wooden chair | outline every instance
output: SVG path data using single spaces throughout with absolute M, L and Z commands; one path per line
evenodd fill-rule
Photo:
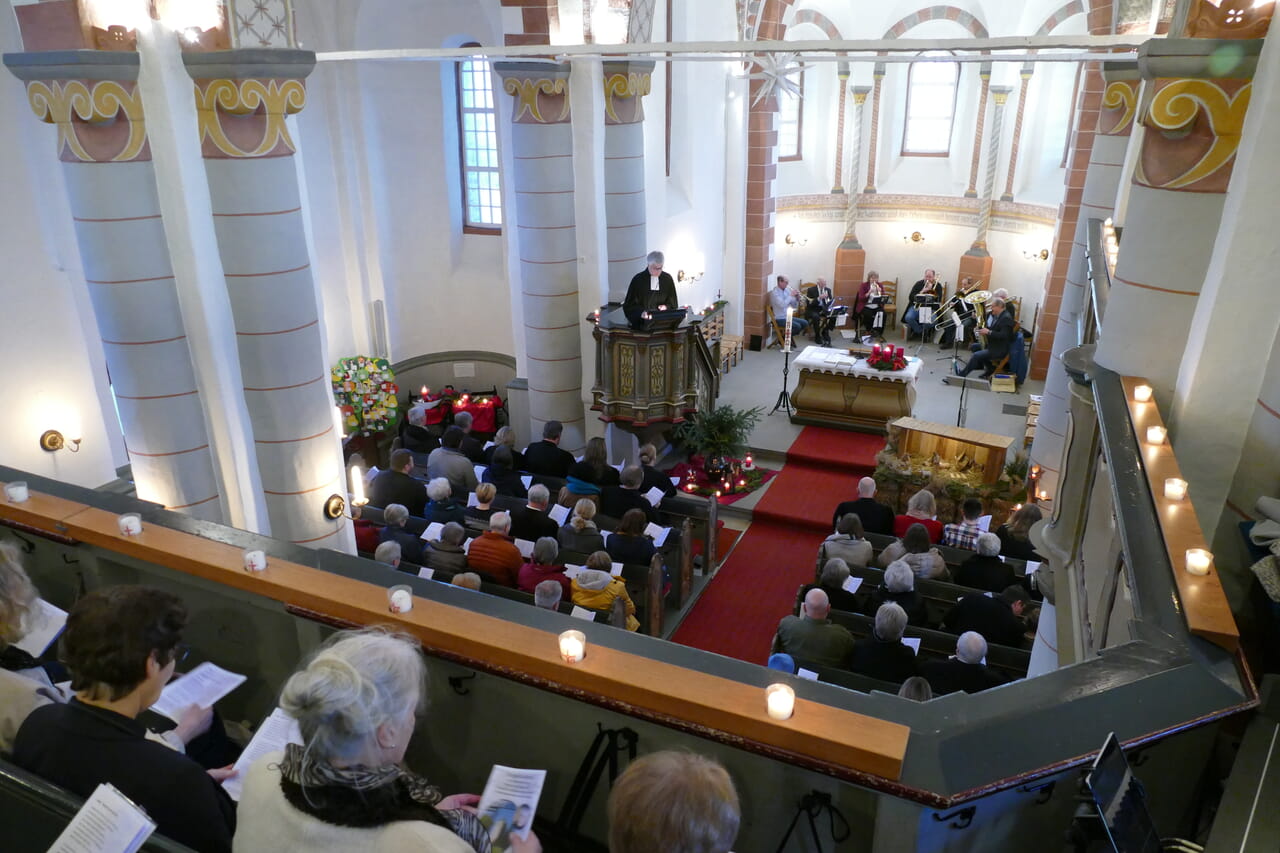
M 881 287 L 885 296 L 884 310 L 885 314 L 885 324 L 884 328 L 889 328 L 897 325 L 897 306 L 898 278 L 891 281 L 881 281 Z
M 766 304 L 767 316 L 774 335 L 774 340 L 770 343 L 770 347 L 777 345 L 781 350 L 785 340 L 786 331 L 783 326 L 783 321 L 779 321 L 775 316 L 774 310 L 770 301 L 766 300 Z

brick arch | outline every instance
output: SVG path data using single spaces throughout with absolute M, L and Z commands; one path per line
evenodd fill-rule
M 797 11 L 793 17 L 789 26 L 795 26 L 807 23 L 818 27 L 830 40 L 844 40 L 838 28 L 824 13 L 811 9 L 802 9 Z
M 908 31 L 919 24 L 933 20 L 950 20 L 962 26 L 977 38 L 988 38 L 989 33 L 985 25 L 969 12 L 953 6 L 936 5 L 922 8 L 904 17 L 887 30 L 882 38 L 887 40 L 900 38 Z
M 525 0 L 500 0 L 500 8 L 518 8 L 520 12 L 519 20 L 520 26 L 510 31 L 504 31 L 504 44 L 509 46 L 549 44 L 550 29 L 553 22 L 558 25 L 558 5 L 556 0 L 546 0 L 542 2 L 529 3 Z M 503 21 L 508 20 L 507 16 L 503 15 Z
M 1048 35 L 1053 30 L 1069 19 L 1077 15 L 1086 13 L 1083 0 L 1071 0 L 1050 15 L 1042 24 L 1035 33 L 1035 37 Z

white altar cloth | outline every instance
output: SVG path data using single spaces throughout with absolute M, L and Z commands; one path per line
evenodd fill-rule
M 867 367 L 862 359 L 855 360 L 846 349 L 827 348 L 811 345 L 806 347 L 796 359 L 794 364 L 797 368 L 828 373 L 861 377 L 878 381 L 896 382 L 913 385 L 917 383 L 923 364 L 920 358 L 907 355 L 907 367 L 899 371 L 885 371 Z

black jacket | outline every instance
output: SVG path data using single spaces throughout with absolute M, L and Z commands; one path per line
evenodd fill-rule
M 602 487 L 600 502 L 600 512 L 605 515 L 619 520 L 629 510 L 635 508 L 642 510 L 649 522 L 657 523 L 657 511 L 642 494 L 639 490 L 627 489 L 615 485 Z
M 895 514 L 891 508 L 870 498 L 860 498 L 853 501 L 847 501 L 838 505 L 833 516 L 832 527 L 834 531 L 841 516 L 848 513 L 854 513 L 858 515 L 865 532 L 893 535 L 893 525 Z
M 940 695 L 962 691 L 968 693 L 974 693 L 1006 683 L 1004 677 L 982 664 L 967 664 L 955 659 L 925 661 L 921 666 L 921 673 L 928 681 L 935 695 Z
M 559 448 L 555 443 L 543 439 L 529 444 L 523 454 L 524 462 L 524 470 L 530 473 L 565 478 L 570 467 L 575 461 L 573 455 L 566 451 Z
M 491 483 L 497 488 L 497 494 L 522 499 L 527 498 L 528 493 L 520 474 L 516 471 L 495 465 L 490 465 L 483 473 L 482 482 Z
M 402 527 L 385 526 L 379 533 L 379 542 L 395 541 L 401 545 L 401 560 L 420 566 L 423 565 L 423 540 Z
M 982 635 L 986 642 L 1020 648 L 1024 647 L 1026 627 L 1021 617 L 1014 614 L 1010 605 L 999 596 L 982 593 L 970 593 L 962 598 L 943 620 L 942 625 L 945 630 L 958 635 L 968 631 L 974 631 Z
M 1000 593 L 1007 587 L 1018 582 L 1014 570 L 997 556 L 984 556 L 975 554 L 959 566 L 953 574 L 953 582 L 959 585 Z
M 423 517 L 427 500 L 426 483 L 398 471 L 388 470 L 379 473 L 370 484 L 368 498 L 370 505 L 380 508 L 396 503 L 403 505 L 407 508 L 411 516 Z
M 1012 315 L 1009 311 L 1005 310 L 988 325 L 989 333 L 985 338 L 984 347 L 994 359 L 999 359 L 1008 354 L 1014 335 L 1014 320 Z
M 916 656 L 912 649 L 899 641 L 889 642 L 873 635 L 855 641 L 848 668 L 853 672 L 884 681 L 899 683 L 919 674 Z
M 526 505 L 511 511 L 511 521 L 510 536 L 514 539 L 522 539 L 535 542 L 542 537 L 550 537 L 558 540 L 559 527 L 555 520 L 550 518 L 545 512 L 535 509 Z

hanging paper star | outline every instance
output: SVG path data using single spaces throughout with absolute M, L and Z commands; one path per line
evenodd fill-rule
M 769 54 L 756 57 L 755 61 L 762 70 L 746 76 L 747 80 L 759 80 L 761 84 L 750 106 L 755 107 L 763 100 L 771 95 L 784 93 L 796 97 L 800 97 L 800 83 L 798 79 L 792 79 L 791 75 L 798 76 L 808 70 L 798 59 L 795 53 Z

